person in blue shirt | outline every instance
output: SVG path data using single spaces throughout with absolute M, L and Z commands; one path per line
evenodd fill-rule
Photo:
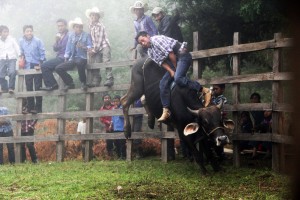
M 65 84 L 64 90 L 66 91 L 69 89 L 74 89 L 75 85 L 71 76 L 66 71 L 71 70 L 76 66 L 78 71 L 79 77 L 81 84 L 81 89 L 87 90 L 86 79 L 86 73 L 85 73 L 87 61 L 87 53 L 92 47 L 91 35 L 83 31 L 83 21 L 79 18 L 75 18 L 74 20 L 69 22 L 69 26 L 74 30 L 69 36 L 66 48 L 65 55 L 64 53 L 65 62 L 57 66 L 56 66 L 55 70 L 62 79 Z
M 125 159 L 126 157 L 126 140 L 124 139 L 116 139 L 114 142 L 117 154 L 117 156 L 121 159 Z M 113 116 L 112 118 L 112 122 L 113 132 L 123 132 L 124 130 L 124 116 Z M 121 97 L 119 95 L 115 95 L 113 99 L 114 109 L 122 109 L 121 103 L 120 100 Z
M 31 25 L 24 25 L 23 28 L 23 32 L 24 36 L 20 39 L 20 43 L 21 57 L 25 59 L 26 62 L 24 70 L 33 69 L 39 70 L 41 69 L 41 65 L 45 60 L 45 50 L 43 42 L 38 38 L 34 36 L 33 31 L 33 26 Z M 33 91 L 33 85 L 36 92 L 38 89 L 39 91 L 42 86 L 42 74 L 30 74 L 32 75 L 27 75 L 25 76 L 26 88 L 27 91 Z M 42 98 L 41 96 L 37 96 L 35 97 L 28 97 L 27 100 L 28 103 L 27 108 L 28 109 L 23 112 L 25 114 L 30 113 L 35 114 L 41 112 L 42 112 Z
M 11 123 L 9 119 L 5 118 L 0 118 L 0 137 L 11 137 L 13 136 L 13 132 Z M 8 155 L 9 161 L 11 164 L 15 163 L 15 157 L 14 148 L 14 144 L 12 143 L 7 143 Z M 1 166 L 4 162 L 3 157 L 3 143 L 0 143 L 0 164 Z M 8 115 L 8 108 L 6 107 L 0 107 L 0 116 L 7 115 Z
M 136 1 L 133 6 L 130 7 L 130 9 L 131 13 L 136 15 L 136 19 L 134 20 L 135 36 L 137 36 L 139 32 L 144 31 L 145 31 L 151 36 L 157 35 L 158 33 L 157 29 L 151 17 L 144 14 L 147 10 L 148 5 L 147 4 L 142 2 L 143 1 Z M 130 50 L 132 50 L 136 49 L 142 58 L 143 57 L 147 56 L 147 48 L 139 44 L 138 43 L 135 39 L 134 41 L 134 47 Z

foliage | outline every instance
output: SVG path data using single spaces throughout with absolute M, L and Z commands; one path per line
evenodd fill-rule
M 132 162 L 118 161 L 94 161 L 87 163 L 76 161 L 70 161 L 61 163 L 49 162 L 43 162 L 37 165 L 27 164 L 21 164 L 13 166 L 6 165 L 1 167 L 0 175 L 1 177 L 0 189 L 1 199 L 273 199 L 289 199 L 290 195 L 287 176 L 279 175 L 263 168 L 263 170 L 226 167 L 226 173 L 214 173 L 209 176 L 201 176 L 197 165 L 183 160 L 172 161 L 167 164 L 161 162 L 160 158 L 150 158 L 152 159 L 138 160 Z

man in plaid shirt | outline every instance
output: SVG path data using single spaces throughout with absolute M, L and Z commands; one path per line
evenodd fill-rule
M 205 108 L 210 102 L 211 96 L 210 90 L 201 86 L 197 81 L 193 81 L 187 78 L 186 74 L 192 62 L 192 56 L 187 50 L 186 46 L 186 42 L 180 43 L 178 41 L 166 36 L 160 35 L 150 37 L 147 32 L 143 31 L 136 36 L 137 42 L 143 46 L 148 48 L 148 54 L 151 59 L 159 65 L 166 69 L 167 71 L 160 81 L 160 96 L 163 107 L 163 115 L 157 120 L 160 122 L 167 120 L 171 114 L 169 109 L 170 105 L 170 86 L 174 78 L 176 84 L 181 87 L 187 87 L 203 94 L 204 96 L 204 104 Z
M 105 27 L 100 21 L 101 16 L 103 16 L 103 12 L 98 9 L 97 7 L 93 7 L 92 9 L 87 9 L 86 11 L 86 15 L 90 20 L 90 22 L 89 27 L 92 40 L 93 48 L 89 49 L 90 61 L 92 63 L 99 63 L 103 62 L 105 63 L 110 62 L 111 56 L 111 52 L 110 45 L 105 28 Z M 88 83 L 88 86 L 91 87 L 99 86 L 101 81 L 100 70 L 101 69 L 94 69 L 92 72 L 92 82 Z M 104 84 L 104 86 L 112 87 L 114 83 L 114 80 L 111 67 L 107 67 L 106 70 L 106 81 Z

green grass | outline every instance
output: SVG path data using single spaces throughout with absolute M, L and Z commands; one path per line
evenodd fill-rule
M 225 166 L 226 172 L 218 173 L 213 173 L 209 166 L 210 173 L 207 177 L 200 174 L 199 168 L 196 164 L 181 160 L 172 161 L 166 164 L 161 162 L 159 158 L 148 158 L 131 162 L 121 161 L 93 161 L 88 163 L 84 163 L 79 161 L 69 161 L 61 163 L 41 163 L 36 165 L 28 164 L 18 164 L 14 166 L 8 165 L 0 166 L 0 199 L 244 199 L 290 199 L 290 194 L 288 185 L 289 181 L 288 177 L 274 173 L 266 168 L 262 170 L 245 168 L 234 168 L 230 166 Z M 123 187 L 118 191 L 117 186 Z

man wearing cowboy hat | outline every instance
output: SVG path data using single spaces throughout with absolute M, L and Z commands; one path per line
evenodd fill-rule
M 159 35 L 164 35 L 172 38 L 180 42 L 183 42 L 183 37 L 179 26 L 178 25 L 179 18 L 180 18 L 178 10 L 176 10 L 176 12 L 174 16 L 166 15 L 164 11 L 161 7 L 155 7 L 152 12 L 152 16 L 158 23 L 158 31 Z
M 89 51 L 90 61 L 92 63 L 99 63 L 103 62 L 106 63 L 110 61 L 111 57 L 111 53 L 109 40 L 108 40 L 106 32 L 105 27 L 99 20 L 103 15 L 103 12 L 98 9 L 97 7 L 93 7 L 92 9 L 87 9 L 86 11 L 86 15 L 90 20 L 90 22 L 89 27 L 92 40 L 93 48 L 92 47 Z M 91 87 L 99 86 L 101 81 L 100 70 L 101 69 L 95 69 L 93 70 L 92 71 L 92 79 L 90 83 L 88 83 L 88 86 Z M 109 68 L 106 68 L 106 81 L 103 85 L 109 87 L 113 85 L 114 84 L 114 80 L 111 67 L 107 67 Z
M 87 52 L 92 46 L 91 38 L 89 34 L 83 31 L 83 23 L 81 18 L 75 18 L 74 20 L 69 22 L 69 27 L 73 28 L 74 32 L 70 33 L 67 44 L 65 54 L 64 53 L 65 62 L 57 66 L 55 70 L 62 79 L 65 84 L 64 90 L 72 89 L 76 87 L 71 76 L 66 72 L 72 69 L 76 66 L 78 70 L 79 77 L 81 84 L 81 89 L 85 90 L 87 89 L 85 68 L 87 63 Z
M 144 31 L 145 31 L 151 36 L 157 35 L 158 33 L 157 29 L 154 23 L 150 17 L 144 14 L 145 11 L 147 11 L 147 4 L 146 4 L 141 1 L 136 1 L 133 6 L 130 7 L 130 9 L 131 13 L 136 15 L 137 17 L 134 21 L 135 33 L 135 37 L 139 32 Z M 131 49 L 137 49 L 141 57 L 145 57 L 147 54 L 147 48 L 143 48 L 140 44 L 139 45 L 135 39 L 134 41 L 134 47 Z

